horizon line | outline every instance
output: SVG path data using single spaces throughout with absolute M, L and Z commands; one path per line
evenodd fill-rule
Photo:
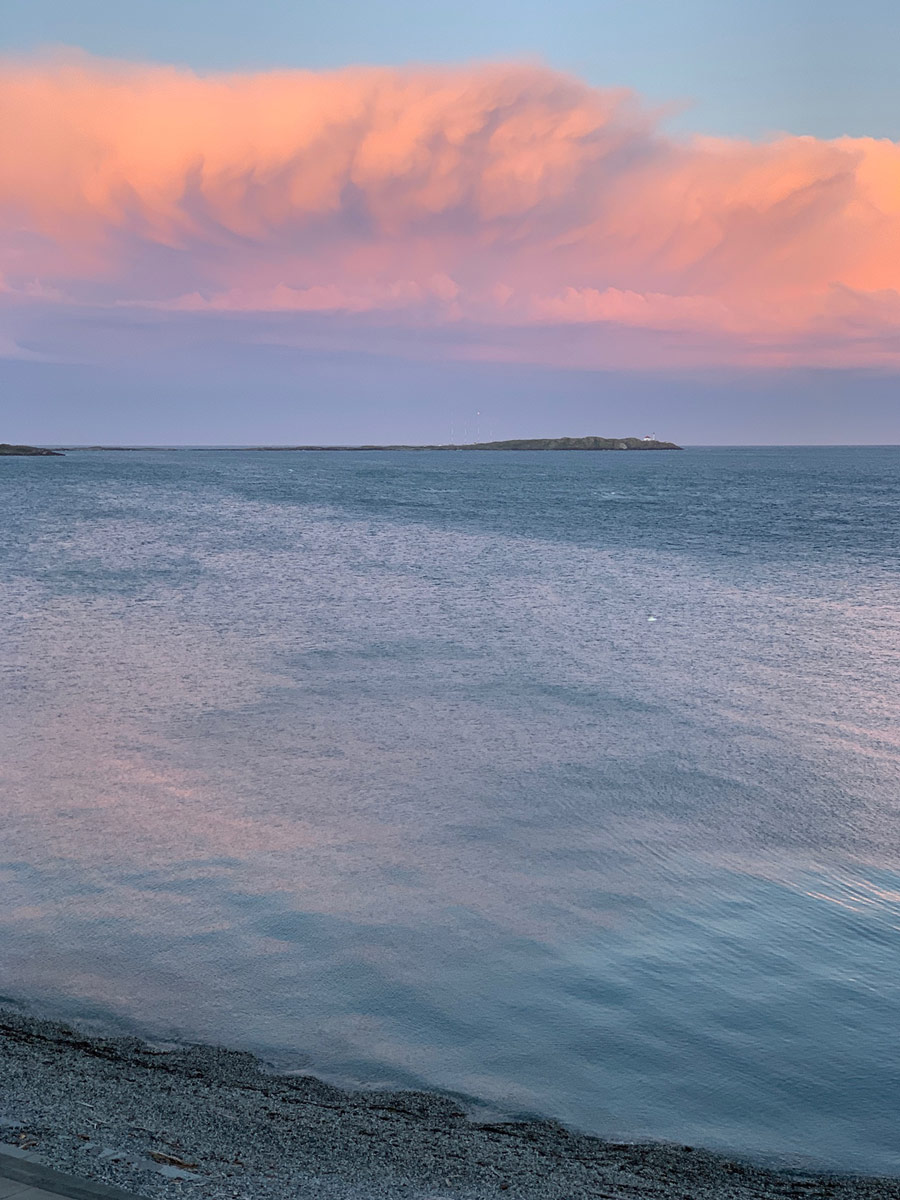
M 107 451 L 124 450 L 132 451 L 145 450 L 238 451 L 242 450 L 291 451 L 347 450 L 424 449 L 438 450 L 451 447 L 465 449 L 490 445 L 490 443 L 355 443 L 228 443 L 216 444 L 155 442 L 151 443 L 69 443 L 45 441 L 41 442 L 13 444 L 30 444 L 42 449 Z M 900 448 L 900 441 L 884 442 L 686 442 L 682 447 L 686 449 L 754 449 L 758 448 L 811 449 L 860 448 Z M 556 440 L 535 437 L 516 439 L 495 439 L 500 442 L 514 440 Z

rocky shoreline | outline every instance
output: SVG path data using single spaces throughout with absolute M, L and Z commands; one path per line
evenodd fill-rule
M 0 1009 L 0 1141 L 30 1149 L 48 1166 L 148 1197 L 190 1196 L 272 1200 L 307 1197 L 323 1200 L 473 1200 L 497 1196 L 530 1200 L 650 1200 L 769 1200 L 776 1197 L 828 1197 L 832 1200 L 900 1200 L 900 1180 L 768 1170 L 687 1146 L 610 1142 L 574 1133 L 553 1122 L 491 1123 L 466 1113 L 453 1097 L 413 1092 L 346 1092 L 307 1076 L 275 1075 L 250 1054 L 205 1046 L 160 1047 L 130 1038 L 98 1038 L 62 1024 Z

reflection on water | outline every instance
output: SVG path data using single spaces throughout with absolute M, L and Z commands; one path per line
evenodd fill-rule
M 0 554 L 0 772 L 5 826 L 0 856 L 2 990 L 57 1010 L 152 1032 L 227 1041 L 339 1079 L 441 1085 L 603 1133 L 660 1137 L 900 1173 L 897 956 L 900 908 L 900 759 L 897 730 L 900 494 L 890 450 L 686 452 L 682 455 L 491 455 L 72 454 L 63 460 L 2 462 L 0 489 L 8 530 Z

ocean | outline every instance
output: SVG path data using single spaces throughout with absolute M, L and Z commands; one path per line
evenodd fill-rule
M 74 451 L 62 459 L 0 459 L 0 989 L 7 999 L 99 1029 L 247 1047 L 276 1065 L 346 1083 L 446 1089 L 479 1100 L 482 1112 L 545 1115 L 605 1137 L 663 1139 L 829 1167 L 900 1175 L 900 448 L 692 448 L 679 453 Z

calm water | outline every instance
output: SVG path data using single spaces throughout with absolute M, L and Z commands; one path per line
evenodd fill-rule
M 344 1080 L 437 1086 L 484 1098 L 502 1111 L 545 1113 L 599 1134 L 656 1137 L 900 1174 L 900 449 L 698 450 L 675 454 L 361 454 L 76 452 L 61 460 L 0 459 L 0 784 L 0 990 L 13 997 L 108 1026 L 250 1046 L 281 1065 Z

